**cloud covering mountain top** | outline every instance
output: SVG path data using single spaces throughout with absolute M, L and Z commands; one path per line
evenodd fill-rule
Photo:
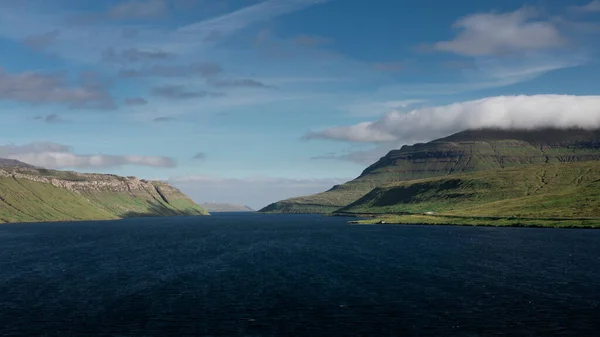
M 492 128 L 509 129 L 529 129 L 550 127 L 555 128 L 578 128 L 591 129 L 600 128 L 600 96 L 544 95 L 522 96 L 499 96 L 441 106 L 420 108 L 408 112 L 392 111 L 378 120 L 347 126 L 336 127 L 318 131 L 312 131 L 305 135 L 305 139 L 328 139 L 344 141 L 377 143 L 396 142 L 408 143 L 433 140 L 457 132 L 468 129 Z

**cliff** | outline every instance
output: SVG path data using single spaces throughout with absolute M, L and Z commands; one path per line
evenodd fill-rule
M 145 216 L 185 216 L 208 215 L 208 212 L 196 204 L 182 192 L 164 182 L 141 180 L 134 177 L 125 177 L 101 174 L 87 174 L 75 172 L 49 170 L 20 165 L 0 166 L 0 222 L 24 222 L 90 220 L 104 220 Z
M 391 183 L 472 172 L 502 169 L 526 165 L 592 161 L 600 160 L 600 130 L 564 129 L 514 130 L 482 129 L 465 131 L 427 143 L 416 144 L 392 151 L 368 168 L 356 179 L 318 194 L 284 200 L 263 208 L 260 212 L 283 213 L 328 213 L 351 204 L 375 188 Z

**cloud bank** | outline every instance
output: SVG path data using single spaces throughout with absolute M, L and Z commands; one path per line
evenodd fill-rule
M 398 142 L 406 143 L 428 141 L 467 129 L 492 128 L 508 129 L 513 128 L 528 129 L 546 127 L 564 128 L 575 127 L 590 129 L 600 127 L 600 96 L 542 95 L 522 96 L 499 96 L 435 107 L 420 108 L 405 113 L 395 111 L 387 114 L 378 120 L 349 126 L 336 127 L 319 131 L 311 131 L 304 136 L 305 139 L 328 139 L 355 142 L 369 142 L 373 143 Z
M 154 156 L 118 155 L 94 154 L 75 154 L 70 146 L 48 142 L 38 142 L 21 145 L 8 145 L 0 146 L 0 157 L 5 158 L 18 160 L 32 165 L 47 168 L 105 168 L 132 165 L 167 168 L 177 166 L 173 158 Z

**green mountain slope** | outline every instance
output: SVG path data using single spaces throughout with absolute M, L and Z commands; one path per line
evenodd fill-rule
M 375 189 L 355 202 L 339 210 L 339 212 L 356 213 L 428 213 L 465 216 L 505 217 L 510 216 L 525 218 L 555 217 L 559 218 L 600 217 L 600 161 L 530 165 L 528 166 L 461 174 L 444 177 L 430 178 L 397 183 Z
M 507 130 L 483 129 L 464 131 L 445 138 L 426 143 L 417 144 L 392 151 L 368 168 L 357 178 L 344 184 L 336 186 L 328 191 L 314 195 L 289 199 L 272 204 L 259 211 L 263 212 L 284 213 L 328 213 L 352 203 L 377 187 L 396 182 L 455 174 L 508 168 L 534 164 L 546 164 L 566 162 L 576 162 L 600 160 L 600 130 L 587 130 L 577 129 Z
M 113 175 L 89 174 L 41 169 L 17 166 L 0 166 L 0 222 L 23 222 L 120 219 L 127 217 L 150 216 L 208 215 L 208 212 L 196 204 L 184 194 L 164 182 L 140 180 L 134 177 L 122 177 Z

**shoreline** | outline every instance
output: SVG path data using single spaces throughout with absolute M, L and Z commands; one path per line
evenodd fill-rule
M 378 215 L 370 214 L 343 214 L 346 216 L 353 216 L 359 218 L 368 218 L 361 220 L 352 220 L 347 223 L 351 225 L 435 225 L 458 226 L 475 226 L 498 227 L 535 228 L 555 228 L 600 229 L 600 218 L 536 218 L 526 217 L 522 218 L 516 217 L 493 217 L 471 216 L 416 214 L 404 214 L 400 215 L 388 214 L 382 214 Z

